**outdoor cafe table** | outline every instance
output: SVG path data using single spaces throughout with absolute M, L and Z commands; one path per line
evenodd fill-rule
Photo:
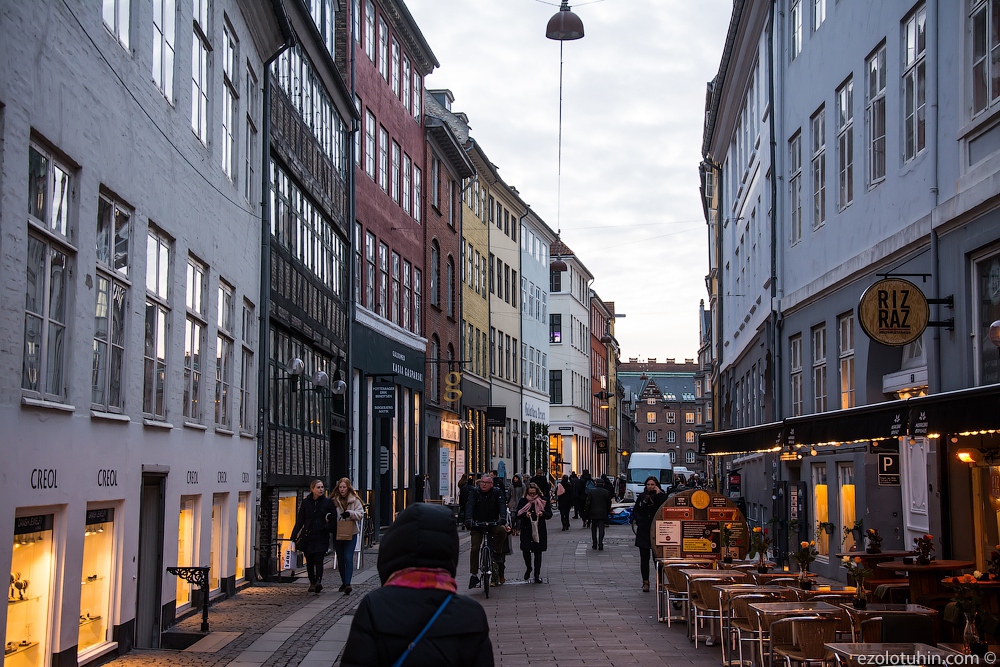
M 919 643 L 827 643 L 823 646 L 836 656 L 839 663 L 853 667 L 859 664 L 857 659 L 863 656 L 869 657 L 880 656 L 907 656 L 905 663 L 898 657 L 894 663 L 889 660 L 885 660 L 879 664 L 904 664 L 910 667 L 916 667 L 922 665 L 928 665 L 929 661 L 919 662 L 915 656 L 923 658 L 935 658 L 933 663 L 934 667 L 947 664 L 954 659 L 956 652 L 945 648 Z M 875 661 L 865 661 L 873 664 Z
M 736 584 L 719 584 L 712 587 L 720 592 L 720 602 L 721 628 L 720 635 L 722 639 L 723 665 L 730 665 L 732 661 L 728 651 L 732 651 L 731 642 L 726 639 L 730 637 L 730 625 L 732 621 L 732 599 L 737 596 L 755 594 L 766 594 L 787 593 L 787 589 L 774 586 L 761 586 L 750 583 L 738 583 Z
M 856 588 L 852 586 L 839 586 L 835 587 L 830 585 L 815 585 L 810 589 L 802 589 L 796 586 L 790 586 L 798 596 L 800 600 L 807 601 L 814 597 L 825 595 L 841 596 L 854 595 L 856 592 Z
M 941 592 L 940 582 L 942 574 L 974 567 L 975 563 L 971 561 L 957 560 L 933 560 L 929 564 L 921 565 L 914 563 L 907 564 L 901 561 L 879 563 L 875 566 L 879 571 L 888 572 L 902 571 L 907 573 L 909 581 L 910 603 L 917 603 L 924 598 Z
M 743 579 L 745 574 L 733 571 L 721 571 L 712 569 L 696 568 L 685 568 L 678 571 L 685 577 L 686 585 L 687 599 L 685 613 L 685 618 L 687 625 L 687 630 L 688 638 L 693 641 L 693 634 L 696 630 L 692 621 L 693 613 L 693 606 L 691 602 L 691 582 L 696 579 L 703 578 L 716 578 L 734 580 Z
M 938 612 L 934 609 L 922 605 L 912 604 L 900 604 L 870 603 L 863 609 L 854 608 L 849 602 L 841 605 L 847 611 L 851 626 L 852 639 L 858 642 L 861 638 L 861 623 L 866 619 L 896 614 L 916 614 L 932 616 L 936 616 Z
M 758 616 L 760 631 L 758 641 L 760 665 L 764 665 L 764 643 L 765 639 L 769 640 L 771 624 L 783 618 L 799 616 L 838 616 L 844 612 L 840 607 L 822 601 L 818 602 L 764 602 L 750 603 L 747 608 Z

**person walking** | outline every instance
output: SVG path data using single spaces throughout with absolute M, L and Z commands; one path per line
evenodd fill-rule
M 470 492 L 465 518 L 465 525 L 471 532 L 470 568 L 471 576 L 469 588 L 474 588 L 480 584 L 479 574 L 479 553 L 484 537 L 491 539 L 493 551 L 493 585 L 505 584 L 504 557 L 504 549 L 509 529 L 508 520 L 508 509 L 501 493 L 493 484 L 493 478 L 489 475 L 483 475 L 478 481 L 478 487 Z M 473 530 L 476 522 L 493 524 L 486 528 Z M 489 586 L 492 582 L 481 582 L 483 586 Z
M 573 495 L 571 502 L 573 513 L 573 519 L 579 518 L 579 512 L 578 510 L 579 506 L 576 500 L 576 489 L 579 478 L 575 471 L 572 471 L 569 477 L 570 489 Z
M 450 511 L 440 506 L 416 503 L 403 510 L 382 537 L 378 553 L 377 568 L 382 586 L 364 597 L 355 611 L 340 663 L 344 667 L 390 667 L 402 658 L 405 665 L 432 665 L 446 667 L 491 667 L 495 664 L 486 613 L 478 601 L 457 592 L 456 576 L 459 559 L 459 535 Z
M 527 581 L 534 570 L 534 583 L 542 583 L 540 572 L 542 554 L 547 548 L 547 536 L 546 521 L 552 518 L 551 502 L 544 496 L 542 491 L 536 483 L 530 482 L 527 487 L 524 497 L 520 500 L 515 511 L 520 529 L 520 548 L 522 552 L 526 568 L 524 579 Z
M 308 592 L 320 593 L 323 588 L 322 583 L 324 559 L 330 544 L 330 522 L 334 519 L 335 507 L 333 503 L 325 494 L 324 481 L 315 478 L 310 485 L 310 492 L 301 502 L 291 534 L 297 550 L 302 552 L 305 556 L 309 581 Z
M 655 476 L 648 476 L 645 481 L 643 491 L 636 500 L 632 512 L 632 518 L 636 526 L 636 534 L 634 544 L 639 550 L 640 572 L 642 579 L 642 592 L 650 592 L 650 559 L 652 551 L 652 544 L 650 538 L 650 530 L 658 509 L 667 498 L 667 494 L 663 491 L 658 480 Z
M 336 509 L 333 523 L 335 527 L 333 544 L 337 559 L 338 570 L 342 581 L 339 591 L 348 596 L 352 591 L 353 561 L 356 543 L 358 538 L 358 522 L 364 518 L 364 510 L 363 505 L 349 479 L 345 477 L 339 480 L 331 496 L 332 501 Z
M 619 476 L 616 483 L 616 492 L 615 494 L 618 501 L 624 500 L 625 498 L 627 487 L 626 475 L 623 471 Z
M 536 470 L 535 475 L 529 479 L 529 482 L 537 484 L 544 498 L 549 499 L 551 492 L 551 485 L 549 481 L 548 476 L 543 469 L 540 468 Z
M 519 502 L 524 495 L 525 487 L 519 474 L 515 474 L 511 479 L 510 496 L 508 503 L 508 509 L 513 513 L 517 508 Z
M 599 484 L 587 492 L 584 509 L 584 514 L 590 524 L 592 535 L 592 549 L 603 550 L 607 518 L 611 510 L 611 493 L 605 485 Z
M 556 491 L 558 507 L 560 512 L 562 527 L 563 532 L 570 530 L 570 511 L 573 506 L 573 492 L 572 485 L 568 476 L 564 474 L 561 481 L 556 486 Z
M 583 521 L 583 528 L 589 527 L 589 522 L 585 510 L 585 506 L 587 494 L 595 487 L 595 483 L 588 469 L 584 469 L 581 474 L 574 488 L 575 494 L 575 500 L 578 514 Z
M 461 529 L 464 529 L 465 519 L 465 510 L 471 489 L 470 481 L 468 475 L 463 475 L 458 483 L 459 495 L 459 510 L 458 523 Z

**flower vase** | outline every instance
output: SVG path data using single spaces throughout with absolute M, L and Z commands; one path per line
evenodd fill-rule
M 724 556 L 722 560 L 723 560 L 723 563 L 730 564 L 734 561 L 732 556 Z
M 853 607 L 856 609 L 862 610 L 867 608 L 867 594 L 866 590 L 861 582 L 858 582 L 854 598 L 852 602 Z
M 808 576 L 808 567 L 804 565 L 800 565 L 800 569 L 798 578 L 799 580 L 799 585 L 802 590 L 812 590 L 812 582 Z
M 763 563 L 758 563 L 757 570 L 758 573 L 763 574 L 767 574 L 770 570 L 769 566 L 768 566 Z
M 966 620 L 963 635 L 964 650 L 966 654 L 984 656 L 988 648 L 988 643 L 980 641 L 975 619 L 976 613 L 965 613 Z
M 930 564 L 930 559 L 928 555 L 922 554 L 918 554 L 915 560 L 915 564 L 920 565 L 926 565 Z
M 868 554 L 877 554 L 881 553 L 881 549 L 877 547 L 868 546 L 864 551 Z

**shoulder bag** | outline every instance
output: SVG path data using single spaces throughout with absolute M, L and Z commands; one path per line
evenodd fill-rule
M 436 621 L 455 595 L 451 592 L 445 599 L 432 617 L 412 642 L 407 647 L 397 660 L 393 663 L 392 667 L 401 667 L 407 657 Z

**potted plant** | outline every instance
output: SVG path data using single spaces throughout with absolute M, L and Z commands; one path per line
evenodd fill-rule
M 732 563 L 733 559 L 729 550 L 733 540 L 733 532 L 731 523 L 724 523 L 721 528 L 721 543 L 724 563 Z
M 804 590 L 811 590 L 812 584 L 808 577 L 808 573 L 809 565 L 814 562 L 818 553 L 815 547 L 816 541 L 801 541 L 799 551 L 794 552 L 791 556 L 799 565 L 799 581 L 800 587 Z
M 981 637 L 979 611 L 981 599 L 977 586 L 981 572 L 945 578 L 944 582 L 955 590 L 955 596 L 951 599 L 955 606 L 956 610 L 962 614 L 961 620 L 964 621 L 963 640 L 965 653 L 984 657 L 989 645 Z
M 863 530 L 863 520 L 859 519 L 854 521 L 853 526 L 843 526 L 843 536 L 842 545 L 845 544 L 848 537 L 853 537 L 855 544 L 854 550 L 857 550 L 862 543 L 864 535 Z
M 757 526 L 752 529 L 750 540 L 750 546 L 747 555 L 748 560 L 756 556 L 758 560 L 757 570 L 761 573 L 766 573 L 769 569 L 766 563 L 766 553 L 772 542 L 768 529 Z
M 827 521 L 822 521 L 817 523 L 817 530 L 825 531 L 827 535 L 832 535 L 834 532 L 836 527 L 834 523 Z
M 860 556 L 851 557 L 845 555 L 842 559 L 844 566 L 847 570 L 849 580 L 854 580 L 856 589 L 854 598 L 852 602 L 855 609 L 865 609 L 867 606 L 867 592 L 864 585 L 866 580 L 871 576 L 872 570 L 867 567 Z
M 866 546 L 866 553 L 873 554 L 881 553 L 882 537 L 877 529 L 873 528 L 869 528 L 866 532 L 867 543 Z
M 915 563 L 919 565 L 925 565 L 929 564 L 933 557 L 929 554 L 935 550 L 933 543 L 933 536 L 929 534 L 922 535 L 924 536 L 914 538 L 914 549 L 916 558 Z

